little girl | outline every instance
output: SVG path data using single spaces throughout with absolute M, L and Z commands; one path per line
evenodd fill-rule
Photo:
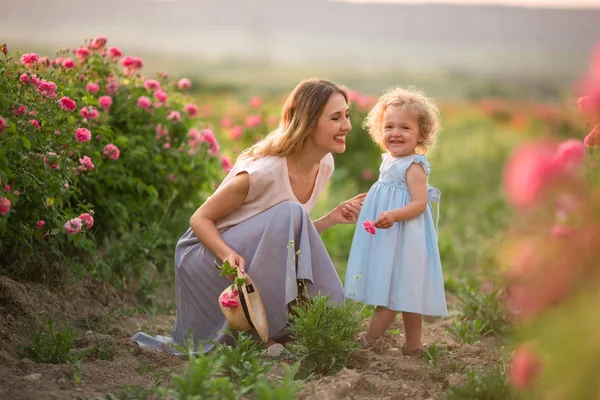
M 434 145 L 439 129 L 439 112 L 435 104 L 418 91 L 396 88 L 382 95 L 364 122 L 370 136 L 387 152 L 382 155 L 379 180 L 369 190 L 360 213 L 350 252 L 345 281 L 345 297 L 377 306 L 369 327 L 357 340 L 362 348 L 370 348 L 378 341 L 390 326 L 398 312 L 402 312 L 405 329 L 405 343 L 402 347 L 402 354 L 418 357 L 422 354 L 421 341 L 422 315 L 447 316 L 443 276 L 432 209 L 430 201 L 439 201 L 439 191 L 427 184 L 430 171 L 429 164 L 423 154 Z

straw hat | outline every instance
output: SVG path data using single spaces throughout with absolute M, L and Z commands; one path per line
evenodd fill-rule
M 221 294 L 218 299 L 220 307 L 231 329 L 241 331 L 255 329 L 264 342 L 268 342 L 268 324 L 265 307 L 259 294 L 249 275 L 242 273 L 238 270 L 237 277 L 246 280 L 239 291 L 235 285 L 228 286 Z

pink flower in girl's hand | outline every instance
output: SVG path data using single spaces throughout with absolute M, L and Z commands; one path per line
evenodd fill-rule
M 366 220 L 363 224 L 363 229 L 364 227 L 365 231 L 372 235 L 375 235 L 376 231 L 372 221 L 368 220 Z

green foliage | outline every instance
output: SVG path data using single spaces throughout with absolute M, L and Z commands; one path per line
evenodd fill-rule
M 423 360 L 433 368 L 436 372 L 441 373 L 442 371 L 442 361 L 447 352 L 446 347 L 437 342 L 431 344 L 427 347 L 423 353 Z
M 332 303 L 327 297 L 319 296 L 307 300 L 306 303 L 299 303 L 292 306 L 292 313 L 290 317 L 290 332 L 293 339 L 292 352 L 302 360 L 302 371 L 306 374 L 313 373 L 327 375 L 334 374 L 346 366 L 349 352 L 357 348 L 356 337 L 361 328 L 362 319 L 361 306 L 357 303 L 349 301 L 339 304 Z
M 467 371 L 466 376 L 467 380 L 463 385 L 449 388 L 447 392 L 440 395 L 440 399 L 447 400 L 465 400 L 469 399 L 478 400 L 515 400 L 519 398 L 513 389 L 507 383 L 505 370 L 495 368 L 483 373 L 479 373 L 471 369 Z
M 463 316 L 467 319 L 474 322 L 468 330 L 474 333 L 484 335 L 501 335 L 507 333 L 511 328 L 507 316 L 506 306 L 499 298 L 500 290 L 484 291 L 472 285 L 463 286 L 458 295 L 458 307 Z
M 182 213 L 187 218 L 213 188 L 221 177 L 221 161 L 214 146 L 208 155 L 209 144 L 197 130 L 198 141 L 192 138 L 199 121 L 183 111 L 189 101 L 172 81 L 157 76 L 157 83 L 169 98 L 164 104 L 156 100 L 146 110 L 137 104 L 140 97 L 156 98 L 138 71 L 125 71 L 118 62 L 100 49 L 92 50 L 89 56 L 76 62 L 72 69 L 53 63 L 36 63 L 30 66 L 20 65 L 18 58 L 10 55 L 0 60 L 0 116 L 8 125 L 0 137 L 0 183 L 11 187 L 2 191 L 2 202 L 10 202 L 9 210 L 0 216 L 0 267 L 5 273 L 18 277 L 43 280 L 50 276 L 91 274 L 124 285 L 129 278 L 140 279 L 143 269 L 153 264 L 163 266 L 172 263 L 173 240 L 164 238 L 181 235 L 182 225 L 172 223 L 181 220 Z M 94 219 L 93 226 L 84 222 L 80 231 L 68 235 L 64 228 L 65 223 L 88 212 Z M 126 255 L 118 251 L 116 256 L 107 251 L 97 255 L 98 248 L 116 249 L 124 242 L 131 242 Z M 75 131 L 81 128 L 89 129 L 92 138 L 82 141 L 76 140 Z M 77 103 L 74 110 L 64 109 L 59 99 L 67 97 Z M 109 145 L 117 146 L 121 154 L 113 158 L 106 150 Z M 83 107 L 94 107 L 97 117 L 84 116 Z M 103 110 L 101 97 L 111 96 L 112 104 Z M 99 85 L 99 91 L 92 93 L 85 88 L 90 82 Z M 84 157 L 89 157 L 94 169 L 83 164 Z M 180 112 L 180 120 L 172 117 L 172 112 Z M 59 52 L 59 57 L 69 57 L 69 52 Z M 43 85 L 56 87 L 46 90 Z M 108 85 L 118 87 L 114 92 Z
M 27 358 L 39 363 L 43 363 L 62 364 L 67 363 L 73 360 L 71 350 L 74 344 L 74 333 L 68 325 L 60 329 L 56 329 L 54 319 L 48 319 L 45 326 L 42 326 L 40 330 L 30 335 L 31 344 L 20 348 L 19 352 L 22 358 Z
M 234 338 L 235 342 L 234 346 L 230 346 L 226 344 L 216 343 L 214 348 L 215 356 L 221 360 L 221 366 L 226 376 L 230 378 L 232 382 L 240 388 L 243 394 L 254 389 L 257 382 L 264 380 L 268 372 L 274 367 L 274 363 L 267 360 L 263 360 L 261 356 L 264 350 L 259 347 L 258 343 L 254 341 L 250 335 L 244 332 L 233 333 L 229 330 L 227 334 Z

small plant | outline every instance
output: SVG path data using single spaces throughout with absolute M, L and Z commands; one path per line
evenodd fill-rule
M 179 351 L 188 356 L 189 363 L 183 376 L 173 375 L 172 379 L 173 393 L 176 399 L 214 399 L 233 400 L 238 398 L 235 387 L 231 380 L 227 376 L 222 376 L 223 362 L 221 358 L 215 357 L 211 354 L 205 354 L 202 352 L 195 352 L 195 347 L 191 335 L 187 335 L 184 346 L 173 346 Z
M 499 298 L 500 291 L 496 290 L 489 292 L 483 292 L 471 285 L 461 290 L 458 295 L 459 304 L 460 310 L 464 317 L 470 320 L 479 321 L 482 327 L 480 335 L 502 335 L 508 332 L 510 328 L 509 324 L 506 318 L 506 311 L 502 303 Z
M 230 331 L 226 331 L 228 335 L 235 339 L 235 346 L 219 343 L 215 343 L 215 356 L 220 359 L 220 364 L 224 372 L 239 388 L 240 394 L 244 394 L 252 390 L 257 382 L 265 379 L 266 374 L 273 368 L 274 364 L 266 360 L 262 360 L 261 357 L 263 351 L 247 332 L 238 332 L 236 336 Z
M 440 395 L 440 399 L 445 400 L 466 400 L 470 399 L 477 400 L 514 400 L 518 399 L 517 395 L 507 382 L 506 378 L 506 374 L 503 369 L 495 368 L 480 374 L 474 370 L 470 369 L 466 372 L 467 380 L 463 385 L 449 388 L 447 392 Z
M 438 342 L 436 342 L 429 345 L 423 354 L 423 360 L 428 364 L 434 368 L 437 373 L 442 373 L 442 360 L 446 352 L 446 348 Z
M 457 340 L 464 344 L 473 344 L 478 342 L 480 338 L 486 330 L 486 324 L 479 320 L 469 321 L 471 320 L 466 320 L 460 321 L 454 320 L 451 327 L 447 329 Z
M 167 389 L 163 387 L 158 386 L 154 387 L 149 387 L 133 386 L 122 389 L 118 394 L 109 394 L 102 397 L 95 398 L 95 400 L 155 400 L 162 399 L 166 393 Z
M 294 377 L 298 372 L 300 365 L 299 363 L 294 364 L 293 367 L 283 362 L 282 366 L 284 370 L 283 378 L 278 382 L 272 382 L 265 379 L 258 381 L 253 391 L 254 399 L 259 400 L 292 400 L 296 398 L 296 394 L 303 384 L 303 382 L 298 380 L 294 380 Z
M 97 359 L 104 360 L 111 360 L 114 358 L 116 351 L 114 344 L 106 340 L 97 339 L 92 347 L 81 350 L 78 354 L 78 357 Z
M 72 367 L 69 371 L 69 375 L 74 384 L 79 384 L 83 379 L 84 373 L 83 364 L 83 360 L 79 359 L 74 362 Z
M 74 335 L 71 329 L 68 325 L 60 330 L 56 330 L 54 319 L 49 319 L 39 332 L 31 334 L 31 345 L 25 346 L 19 349 L 20 354 L 22 358 L 27 358 L 39 363 L 65 364 L 71 361 L 72 357 L 70 353 L 75 341 Z
M 302 360 L 303 373 L 314 373 L 327 375 L 334 374 L 346 366 L 349 352 L 357 347 L 355 340 L 357 335 L 361 328 L 362 319 L 361 314 L 361 306 L 354 302 L 346 302 L 339 304 L 332 303 L 327 297 L 319 296 L 308 300 L 304 303 L 295 304 L 292 308 L 292 313 L 290 317 L 290 329 L 291 335 L 295 340 L 291 348 L 293 353 Z

